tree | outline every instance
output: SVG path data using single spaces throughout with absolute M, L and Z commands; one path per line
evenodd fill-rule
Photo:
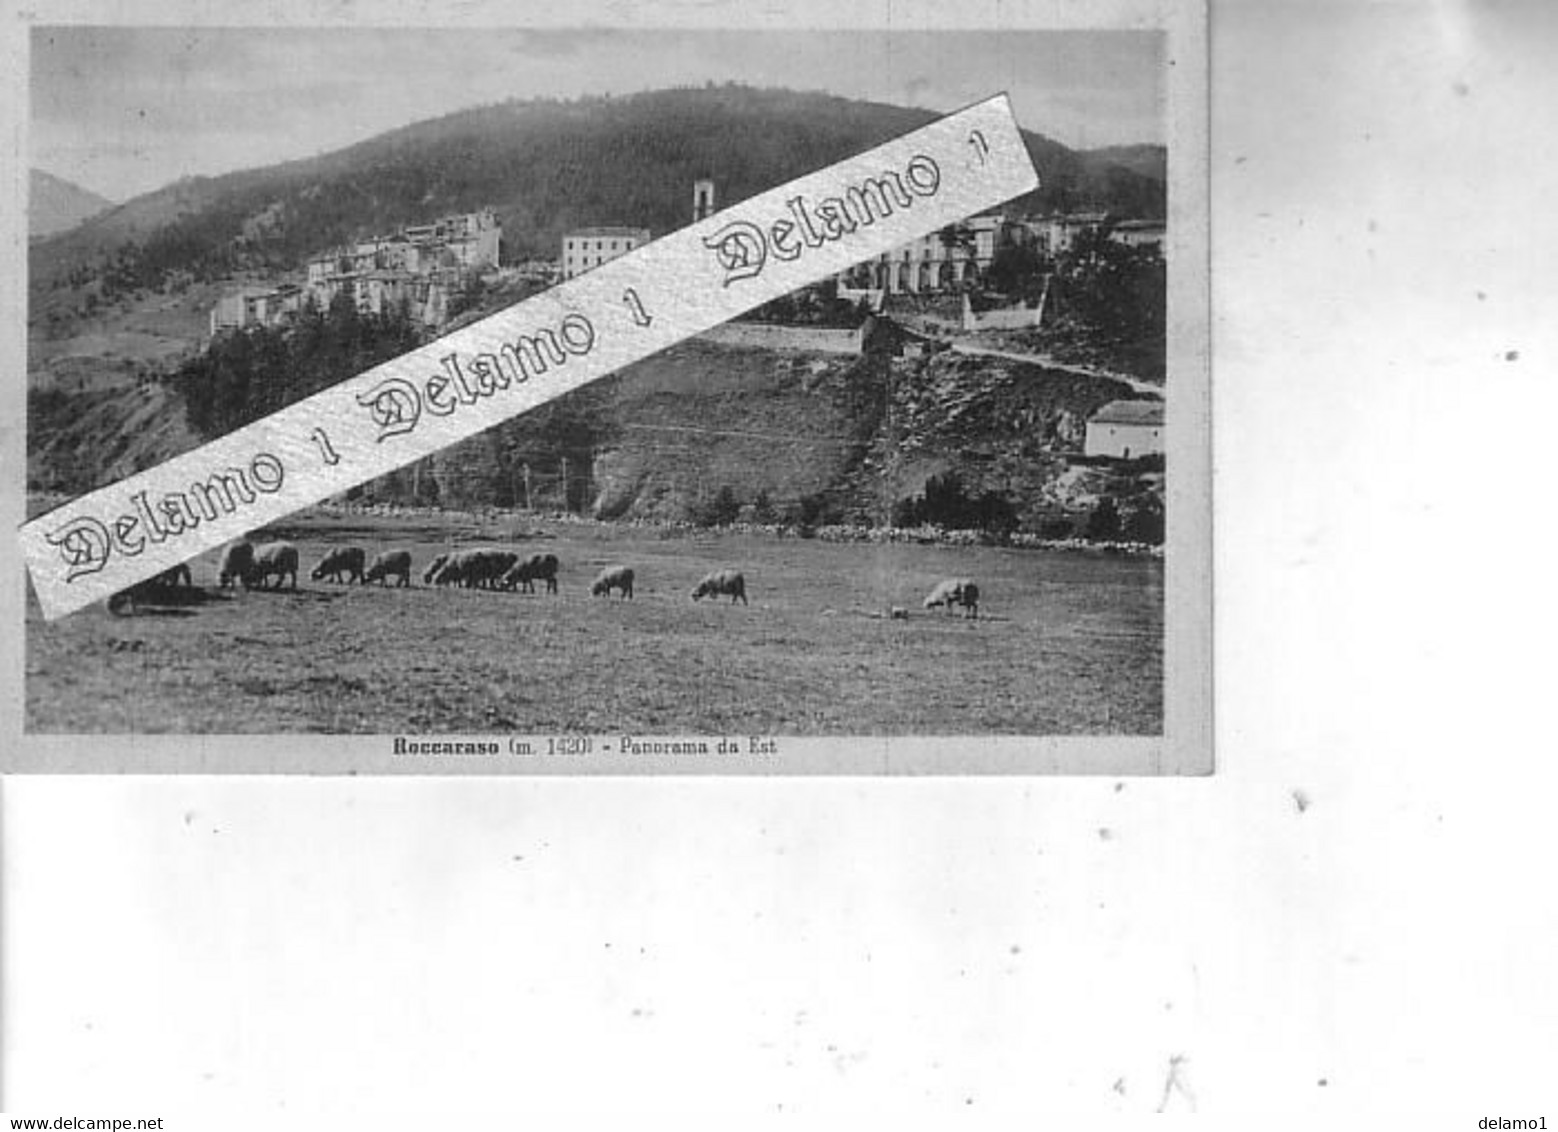
M 741 505 L 730 485 L 726 484 L 722 487 L 714 500 L 709 504 L 699 507 L 695 514 L 695 520 L 700 526 L 724 526 L 735 522 L 740 513 Z
M 1080 320 L 1112 336 L 1134 339 L 1162 338 L 1165 332 L 1167 274 L 1164 262 L 1153 250 L 1130 247 L 1110 239 L 1105 231 L 1089 229 L 1080 234 L 1062 261 L 1063 292 L 1068 309 Z
M 306 304 L 291 328 L 258 327 L 219 336 L 200 354 L 181 365 L 171 380 L 184 396 L 190 426 L 204 436 L 221 435 L 417 346 L 419 331 L 406 317 L 392 310 L 381 316 L 360 316 L 350 295 L 341 293 L 323 313 L 312 303 Z
M 976 495 L 966 490 L 956 471 L 949 471 L 943 475 L 927 480 L 923 495 L 897 502 L 893 507 L 892 520 L 894 526 L 911 527 L 926 524 L 952 530 L 976 530 L 994 534 L 1005 534 L 1016 528 L 1018 520 L 1015 508 L 1009 500 L 998 492 L 987 490 Z
M 1120 536 L 1120 519 L 1117 506 L 1112 496 L 1104 496 L 1094 507 L 1088 519 L 1086 530 L 1086 538 L 1093 541 L 1114 541 Z
M 488 431 L 459 442 L 434 455 L 431 462 L 439 500 L 458 509 L 501 505 L 504 501 L 500 496 L 512 493 L 506 487 L 509 478 L 504 476 L 495 435 Z
M 448 302 L 447 317 L 451 319 L 480 306 L 488 290 L 487 282 L 481 275 L 469 274 L 453 291 Z
M 804 533 L 817 526 L 832 525 L 842 517 L 837 506 L 829 502 L 825 495 L 820 492 L 801 496 L 789 510 L 789 521 Z
M 1121 508 L 1120 534 L 1125 540 L 1159 546 L 1163 542 L 1165 534 L 1165 517 L 1162 503 L 1156 495 L 1147 494 L 1134 498 Z
M 975 245 L 975 232 L 965 223 L 955 223 L 942 228 L 937 234 L 938 238 L 943 247 L 949 251 L 960 248 L 966 252 L 971 251 Z
M 1009 295 L 1020 295 L 1025 298 L 1036 298 L 1042 288 L 1046 266 L 1036 247 L 1031 244 L 1008 244 L 996 252 L 983 279 L 988 288 Z
M 774 523 L 778 517 L 778 513 L 771 500 L 769 493 L 766 488 L 760 490 L 753 503 L 753 518 L 755 522 L 766 525 Z

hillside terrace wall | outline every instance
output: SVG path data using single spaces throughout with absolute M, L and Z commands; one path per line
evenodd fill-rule
M 962 320 L 962 329 L 969 331 L 995 329 L 1017 329 L 1037 327 L 1041 325 L 1043 309 L 1042 305 L 1032 308 L 1020 307 L 979 312 L 965 310 Z
M 859 355 L 862 351 L 862 329 L 850 330 L 732 322 L 723 324 L 699 335 L 701 339 L 727 345 L 765 348 L 774 350 L 807 351 Z
M 867 303 L 870 310 L 875 313 L 880 313 L 884 306 L 886 295 L 885 289 L 851 288 L 839 284 L 836 290 L 837 297 L 844 301 L 857 303 L 863 301 Z
M 76 367 L 47 368 L 29 372 L 27 376 L 28 391 L 40 393 L 84 394 L 109 391 L 134 387 L 140 382 L 135 373 L 120 369 L 101 367 Z

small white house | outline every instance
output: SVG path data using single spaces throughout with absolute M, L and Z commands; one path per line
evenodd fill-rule
M 1110 232 L 1109 237 L 1112 241 L 1134 248 L 1152 248 L 1162 257 L 1166 241 L 1166 226 L 1162 221 L 1140 220 L 1127 220 L 1116 224 Z
M 1162 400 L 1118 400 L 1106 404 L 1091 416 L 1087 422 L 1084 455 L 1132 459 L 1165 452 L 1163 405 Z

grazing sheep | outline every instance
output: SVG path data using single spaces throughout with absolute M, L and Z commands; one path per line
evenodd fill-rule
M 612 589 L 620 590 L 624 600 L 633 598 L 635 573 L 632 568 L 623 566 L 614 566 L 604 569 L 592 584 L 590 592 L 594 596 L 610 596 Z
M 456 550 L 446 558 L 433 579 L 433 585 L 471 585 L 477 569 L 477 558 L 472 550 Z
M 381 586 L 386 585 L 386 578 L 393 575 L 398 577 L 397 587 L 408 586 L 412 568 L 412 558 L 410 552 L 405 550 L 397 550 L 382 553 L 376 556 L 367 569 L 363 579 L 364 584 L 377 580 Z
M 348 582 L 364 582 L 365 551 L 359 547 L 336 548 L 326 553 L 311 573 L 311 579 L 317 581 L 328 576 L 332 582 L 340 583 L 344 573 Z
M 924 602 L 924 606 L 927 610 L 942 605 L 949 614 L 954 606 L 963 606 L 965 617 L 978 618 L 979 589 L 976 583 L 966 578 L 952 578 L 938 583 Z
M 705 596 L 730 595 L 732 605 L 738 598 L 744 605 L 748 604 L 746 595 L 744 575 L 738 571 L 726 569 L 710 573 L 701 580 L 691 593 L 692 600 L 697 601 Z
M 519 562 L 519 554 L 511 551 L 485 550 L 479 552 L 481 564 L 479 572 L 481 576 L 479 584 L 483 584 L 485 588 L 502 588 L 504 578 Z
M 435 585 L 459 585 L 467 588 L 487 585 L 491 582 L 497 551 L 482 549 L 455 551 L 448 555 L 432 580 Z
M 468 588 L 480 584 L 487 568 L 483 559 L 484 552 L 476 550 L 465 550 L 451 553 L 434 579 L 436 585 L 457 585 Z
M 143 601 L 153 602 L 160 598 L 168 598 L 172 596 L 169 591 L 176 591 L 179 587 L 193 588 L 192 575 L 188 564 L 180 563 L 112 595 L 107 600 L 107 607 L 110 613 L 119 615 L 126 610 L 133 616 L 137 611 L 137 603 Z
M 518 557 L 516 553 L 487 548 L 481 548 L 454 552 L 447 556 L 441 567 L 432 577 L 433 584 L 440 585 L 457 584 L 467 588 L 494 588 L 501 584 L 501 580 L 506 571 L 514 565 Z
M 277 542 L 262 545 L 254 550 L 252 564 L 245 578 L 246 589 L 263 588 L 274 588 L 279 590 L 290 574 L 292 590 L 296 591 L 299 554 L 296 546 L 288 542 Z M 274 587 L 266 587 L 272 575 L 277 579 Z
M 473 563 L 473 551 L 455 551 L 445 556 L 431 579 L 432 584 L 439 586 L 468 584 L 467 575 L 471 572 Z
M 446 553 L 437 556 L 429 563 L 422 576 L 424 584 L 432 584 L 435 578 L 446 563 L 450 555 Z
M 106 607 L 109 613 L 118 616 L 128 615 L 133 616 L 137 614 L 137 602 L 152 599 L 163 587 L 154 587 L 151 583 L 156 579 L 151 579 L 130 586 L 109 596 L 106 601 Z
M 252 543 L 242 541 L 225 548 L 219 569 L 219 588 L 229 588 L 236 582 L 246 579 L 253 565 L 254 559 L 254 547 Z
M 540 580 L 546 582 L 547 592 L 553 594 L 557 593 L 557 575 L 559 561 L 555 553 L 533 554 L 526 559 L 513 563 L 501 577 L 500 584 L 504 589 L 512 589 L 517 586 L 524 592 L 534 592 L 534 582 Z

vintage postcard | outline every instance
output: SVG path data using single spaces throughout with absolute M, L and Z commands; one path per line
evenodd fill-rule
M 427 9 L 384 5 L 371 22 L 317 24 L 279 9 L 241 27 L 171 3 L 147 24 L 86 4 L 27 12 L 8 33 L 19 119 L 15 226 L 28 251 L 6 282 L 7 344 L 15 361 L 3 484 L 11 517 L 6 770 L 46 772 L 541 774 L 1204 774 L 1212 771 L 1206 25 L 1197 6 L 1139 2 L 1021 8 L 784 5 L 748 15 L 584 7 L 560 17 L 476 11 L 430 27 Z

